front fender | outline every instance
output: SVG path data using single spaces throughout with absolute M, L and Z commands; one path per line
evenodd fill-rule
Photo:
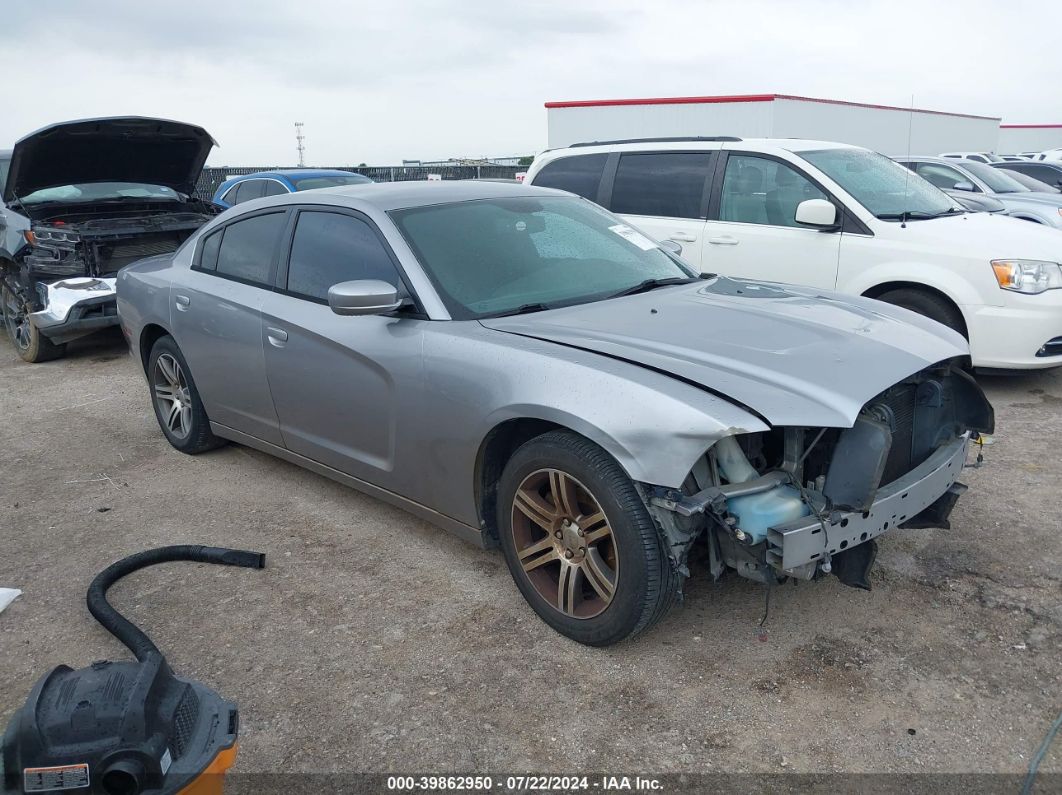
M 842 284 L 838 284 L 839 291 L 851 294 L 863 295 L 873 289 L 889 283 L 904 282 L 931 287 L 946 296 L 966 315 L 964 307 L 985 305 L 986 301 L 984 297 L 968 279 L 949 269 L 932 262 L 916 261 L 890 261 L 876 264 L 856 272 Z M 983 278 L 992 277 L 986 257 Z
M 768 425 L 752 412 L 696 386 L 646 368 L 593 353 L 504 332 L 490 330 L 473 323 L 434 323 L 424 340 L 425 394 L 432 396 L 419 420 L 423 428 L 425 464 L 445 473 L 433 493 L 440 511 L 475 526 L 478 514 L 474 493 L 478 457 L 484 441 L 499 424 L 516 419 L 541 420 L 565 427 L 588 438 L 609 452 L 633 480 L 674 488 L 679 487 L 699 457 L 722 436 L 768 430 Z

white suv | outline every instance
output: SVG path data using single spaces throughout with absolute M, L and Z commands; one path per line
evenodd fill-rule
M 981 368 L 1028 369 L 1062 366 L 1062 231 L 989 213 L 968 213 L 939 189 L 886 157 L 866 149 L 835 143 L 786 139 L 674 138 L 574 145 L 541 153 L 527 172 L 527 183 L 572 191 L 622 215 L 653 238 L 680 243 L 684 259 L 706 271 L 807 285 L 880 299 L 925 315 L 964 334 L 970 342 L 972 363 Z

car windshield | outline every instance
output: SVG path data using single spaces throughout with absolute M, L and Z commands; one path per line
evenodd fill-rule
M 94 183 L 73 184 L 46 188 L 18 197 L 23 204 L 56 202 L 61 203 L 74 203 L 129 199 L 162 200 L 176 201 L 180 199 L 179 194 L 171 188 L 157 185 L 122 182 L 98 182 Z
M 301 191 L 314 189 L 336 187 L 348 185 L 373 183 L 371 179 L 362 175 L 353 173 L 348 175 L 334 175 L 299 178 L 291 178 L 296 190 Z
M 863 206 L 877 217 L 894 221 L 906 215 L 916 217 L 932 217 L 946 214 L 960 208 L 953 199 L 928 182 L 892 160 L 872 151 L 855 148 L 803 151 L 798 154 L 823 172 L 838 184 Z
M 453 319 L 467 319 L 544 309 L 604 299 L 621 293 L 654 286 L 659 281 L 679 283 L 698 279 L 692 270 L 621 220 L 586 200 L 572 197 L 513 197 L 477 200 L 392 211 L 390 215 L 431 278 Z
M 1029 192 L 1029 190 L 1002 170 L 986 164 L 973 161 L 962 162 L 962 167 L 986 184 L 990 190 L 996 193 L 1016 193 Z
M 1018 182 L 1025 187 L 1034 192 L 1051 193 L 1059 193 L 1059 190 L 1046 183 L 1019 172 L 1007 170 L 1006 176 Z

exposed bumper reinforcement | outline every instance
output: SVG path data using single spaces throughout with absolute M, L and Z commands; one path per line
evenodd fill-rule
M 926 461 L 897 480 L 879 489 L 869 511 L 833 514 L 825 528 L 816 516 L 807 516 L 770 529 L 767 540 L 767 561 L 780 571 L 792 570 L 809 563 L 821 561 L 827 554 L 833 555 L 863 543 L 913 518 L 935 503 L 952 488 L 964 467 L 969 437 L 968 433 L 935 450 Z
M 116 278 L 77 277 L 62 280 L 44 285 L 44 309 L 30 314 L 30 320 L 44 336 L 59 344 L 99 329 L 118 324 L 116 308 Z

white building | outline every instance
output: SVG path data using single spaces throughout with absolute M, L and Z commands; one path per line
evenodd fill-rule
M 946 151 L 996 151 L 1000 134 L 1000 118 L 775 94 L 602 100 L 546 103 L 548 122 L 548 144 L 551 149 L 579 142 L 636 138 L 732 135 L 745 138 L 802 138 L 841 142 L 863 146 L 891 156 L 907 154 L 936 154 Z
M 998 148 L 998 154 L 1014 154 L 1022 152 L 1038 152 L 1062 147 L 1062 124 L 1001 124 Z

